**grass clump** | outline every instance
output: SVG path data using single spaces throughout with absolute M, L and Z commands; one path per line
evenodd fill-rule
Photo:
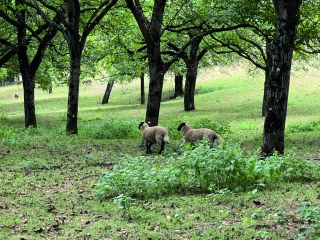
M 157 197 L 174 193 L 184 193 L 201 191 L 204 192 L 212 192 L 223 189 L 227 189 L 235 192 L 269 187 L 281 181 L 302 180 L 320 180 L 319 173 L 320 165 L 314 162 L 295 157 L 294 152 L 283 156 L 276 154 L 263 160 L 257 155 L 245 157 L 241 149 L 237 144 L 225 143 L 218 146 L 214 149 L 210 148 L 208 144 L 200 142 L 195 149 L 191 148 L 189 144 L 184 146 L 181 155 L 176 154 L 169 157 L 166 161 L 154 163 L 151 157 L 126 157 L 122 160 L 122 164 L 115 165 L 113 171 L 107 173 L 101 178 L 96 186 L 96 191 L 99 198 L 112 197 L 122 194 L 134 197 Z
M 320 119 L 315 119 L 305 123 L 298 122 L 300 123 L 295 123 L 291 124 L 286 127 L 286 132 L 289 133 L 305 132 L 309 132 L 317 130 L 320 130 Z
M 33 170 L 42 169 L 40 170 L 46 169 L 50 169 L 50 167 L 46 162 L 45 160 L 41 159 L 31 159 L 20 163 L 16 165 L 15 169 L 18 170 Z
M 34 136 L 38 134 L 38 130 L 31 127 L 29 128 L 17 128 L 11 127 L 5 124 L 0 126 L 0 140 L 3 144 L 11 146 L 20 147 L 25 146 L 31 143 Z

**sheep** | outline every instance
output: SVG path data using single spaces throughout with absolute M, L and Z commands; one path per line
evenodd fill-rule
M 169 143 L 169 137 L 168 132 L 164 127 L 160 126 L 156 126 L 150 127 L 148 123 L 144 122 L 140 122 L 139 127 L 138 127 L 142 132 L 142 138 L 146 145 L 146 152 L 147 154 L 152 153 L 151 148 L 151 146 L 155 143 L 159 144 L 161 147 L 159 154 L 160 154 L 164 151 L 164 147 L 165 143 Z
M 19 97 L 19 93 L 18 92 L 14 94 L 15 99 L 18 99 Z
M 207 128 L 191 129 L 188 123 L 181 123 L 177 129 L 178 131 L 182 131 L 184 137 L 186 142 L 194 144 L 193 143 L 199 140 L 202 140 L 205 134 L 207 135 L 209 142 L 212 147 L 214 142 L 216 139 L 218 144 L 221 143 L 222 139 L 220 135 L 212 130 Z

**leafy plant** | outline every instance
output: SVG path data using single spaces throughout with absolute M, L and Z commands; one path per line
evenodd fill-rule
M 16 165 L 16 169 L 19 170 L 28 170 L 45 169 L 50 169 L 50 166 L 42 159 L 31 159 Z
M 299 235 L 299 239 L 304 239 L 312 237 L 320 237 L 320 208 L 317 206 L 312 205 L 310 201 L 304 201 L 306 202 L 302 202 L 300 206 L 298 207 L 298 211 L 302 217 L 303 220 L 309 224 L 310 228 L 306 228 L 308 229 Z
M 151 157 L 131 157 L 127 156 L 122 159 L 122 164 L 114 166 L 113 171 L 106 173 L 99 181 L 96 186 L 96 190 L 99 198 L 111 197 L 122 194 L 133 196 L 145 197 L 158 196 L 177 192 L 196 191 L 204 191 L 208 192 L 217 191 L 220 189 L 232 191 L 241 191 L 249 189 L 265 188 L 282 180 L 320 178 L 318 173 L 320 168 L 319 164 L 297 158 L 292 155 L 282 156 L 276 154 L 264 160 L 260 160 L 259 156 L 253 156 L 245 157 L 238 145 L 227 143 L 220 144 L 214 149 L 204 142 L 199 142 L 194 149 L 187 145 L 183 145 L 181 155 L 171 155 L 166 162 L 158 162 L 154 164 Z
M 122 210 L 124 214 L 127 214 L 130 209 L 130 208 L 132 205 L 132 201 L 134 201 L 134 198 L 129 197 L 124 194 L 120 194 L 120 195 L 114 198 L 114 202 L 117 203 L 118 209 Z

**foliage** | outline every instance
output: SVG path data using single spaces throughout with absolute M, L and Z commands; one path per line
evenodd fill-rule
M 304 132 L 308 132 L 318 130 L 320 130 L 320 119 L 315 119 L 308 122 L 304 123 L 299 122 L 291 124 L 286 127 L 286 131 L 287 133 Z
M 302 202 L 298 209 L 298 211 L 300 214 L 302 218 L 310 227 L 308 228 L 303 232 L 299 235 L 299 239 L 308 239 L 311 237 L 320 237 L 320 208 L 317 206 L 312 205 L 310 201 L 304 201 L 306 202 Z
M 228 189 L 232 191 L 254 190 L 267 187 L 280 181 L 300 180 L 311 179 L 320 179 L 319 173 L 320 165 L 310 161 L 305 160 L 295 157 L 294 152 L 285 156 L 281 156 L 276 154 L 265 159 L 261 160 L 259 156 L 254 156 L 245 157 L 239 146 L 235 144 L 227 143 L 220 144 L 213 149 L 206 143 L 201 142 L 194 148 L 189 145 L 185 145 L 181 155 L 172 156 L 165 162 L 153 164 L 151 158 L 145 157 L 123 157 L 121 165 L 115 165 L 113 171 L 106 173 L 99 181 L 96 186 L 96 190 L 99 198 L 116 196 L 122 194 L 129 196 L 149 197 L 160 196 L 178 192 L 201 191 L 213 191 L 221 189 Z
M 138 128 L 138 125 L 139 121 L 130 119 L 132 120 L 125 119 L 127 120 L 109 120 L 97 125 L 86 125 L 82 131 L 87 137 L 98 139 L 119 139 L 138 138 L 141 134 Z
M 227 123 L 222 123 L 208 119 L 209 118 L 201 118 L 203 119 L 198 119 L 191 123 L 189 124 L 192 124 L 192 128 L 209 128 L 213 130 L 222 135 L 229 134 L 232 132 L 230 125 Z
M 21 146 L 28 145 L 31 141 L 32 138 L 37 134 L 37 130 L 31 127 L 26 129 L 24 128 L 14 128 L 4 124 L 5 125 L 0 125 L 0 142 L 7 145 Z
M 32 159 L 25 161 L 18 164 L 17 163 L 16 169 L 19 170 L 29 170 L 46 169 L 50 169 L 50 166 L 44 161 L 46 160 L 40 159 Z

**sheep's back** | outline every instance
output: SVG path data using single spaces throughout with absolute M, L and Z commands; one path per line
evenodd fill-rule
M 207 136 L 209 141 L 213 142 L 215 138 L 215 132 L 213 130 L 205 128 L 200 128 L 198 129 L 192 129 L 188 130 L 186 134 L 185 135 L 185 140 L 188 142 L 195 142 L 199 140 L 202 140 L 205 134 Z
M 147 141 L 153 143 L 158 143 L 160 144 L 163 140 L 164 136 L 168 135 L 168 131 L 163 127 L 159 126 L 155 126 L 153 127 L 149 127 L 145 130 L 143 132 L 142 137 L 144 141 Z

